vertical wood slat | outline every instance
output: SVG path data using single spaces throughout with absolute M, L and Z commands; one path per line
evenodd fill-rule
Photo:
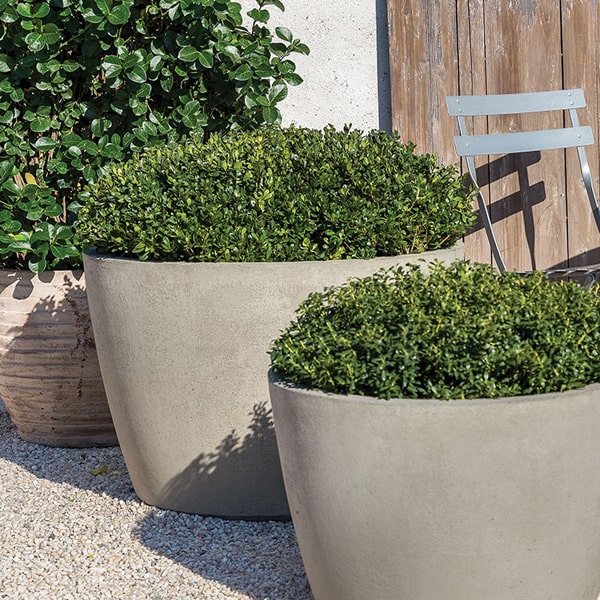
M 491 214 L 497 238 L 507 265 L 519 271 L 551 267 L 565 258 L 567 249 L 566 212 L 564 193 L 564 156 L 562 152 L 546 152 L 542 157 L 533 155 L 523 156 L 513 155 L 501 161 L 494 157 L 490 171 L 490 195 L 493 200 Z M 560 25 L 560 7 L 557 1 L 534 2 L 524 0 L 508 3 L 504 0 L 485 0 L 485 53 L 488 58 L 482 67 L 486 70 L 487 93 L 533 92 L 537 90 L 558 89 L 562 87 L 560 60 Z M 489 132 L 512 131 L 562 126 L 562 114 L 531 114 L 522 119 L 513 114 L 489 119 Z
M 476 67 L 486 63 L 485 30 L 485 0 L 457 0 L 458 14 L 458 47 L 459 59 L 458 63 L 459 73 L 457 93 L 468 95 L 476 95 L 485 94 L 487 89 L 486 69 Z M 473 231 L 465 240 L 465 249 L 467 257 L 478 262 L 492 263 L 492 252 L 483 225 L 482 219 L 479 215 Z M 475 119 L 468 125 L 474 133 L 480 134 L 487 133 L 487 123 L 482 119 Z M 456 154 L 453 147 L 450 154 L 444 155 L 444 160 L 447 164 L 456 162 Z M 489 189 L 483 188 L 482 192 L 489 206 L 490 202 Z M 485 158 L 476 158 L 476 164 L 479 168 L 486 163 Z M 479 213 L 476 200 L 474 202 L 474 210 Z M 489 169 L 485 170 L 489 179 Z
M 390 34 L 390 68 L 393 80 L 391 93 L 392 99 L 392 124 L 405 142 L 411 141 L 415 143 L 419 152 L 434 152 L 445 158 L 453 151 L 453 135 L 455 131 L 455 124 L 447 114 L 444 103 L 428 101 L 453 94 L 457 86 L 457 66 L 456 9 L 454 0 L 429 0 L 425 1 L 403 0 L 389 0 L 388 5 L 388 19 Z
M 598 161 L 598 143 L 600 142 L 598 120 L 600 114 L 598 61 L 600 57 L 597 41 L 600 30 L 597 2 L 588 0 L 563 1 L 563 31 L 564 83 L 565 87 L 582 87 L 586 92 L 587 109 L 580 111 L 580 118 L 583 123 L 592 127 L 596 144 L 586 148 L 596 192 L 600 192 Z M 600 262 L 600 245 L 597 228 L 589 217 L 588 202 L 584 187 L 578 175 L 579 166 L 576 157 L 571 154 L 567 158 L 567 170 L 569 195 L 568 200 L 568 238 L 570 265 L 592 264 Z
M 588 103 L 588 110 L 580 112 L 582 123 L 592 125 L 597 139 L 600 84 L 596 65 L 600 54 L 595 41 L 600 31 L 597 0 L 513 0 L 509 3 L 502 0 L 388 0 L 392 86 L 393 124 L 404 140 L 414 140 L 419 152 L 437 152 L 445 163 L 457 161 L 452 139 L 457 127 L 445 114 L 444 97 L 449 94 L 474 94 L 534 91 L 567 87 L 583 87 Z M 567 172 L 576 175 L 566 180 L 563 154 L 557 152 L 541 157 L 529 156 L 501 163 L 492 160 L 488 175 L 492 180 L 501 172 L 512 169 L 517 171 L 492 184 L 484 195 L 491 193 L 493 218 L 497 218 L 496 232 L 510 268 L 525 269 L 555 266 L 600 262 L 600 239 L 579 180 L 575 153 L 567 153 Z M 466 239 L 467 257 L 487 263 L 491 260 L 489 245 L 480 225 Z M 524 121 L 505 116 L 504 122 L 514 130 L 557 124 L 549 114 Z M 598 188 L 598 151 L 588 149 L 594 180 Z M 528 189 L 522 205 L 513 196 L 522 185 Z M 491 120 L 488 127 L 493 131 L 500 122 Z M 485 130 L 486 124 L 477 122 L 478 132 Z

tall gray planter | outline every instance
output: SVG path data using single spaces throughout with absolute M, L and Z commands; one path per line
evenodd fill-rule
M 449 401 L 427 400 L 384 400 L 355 396 L 343 396 L 296 388 L 271 378 L 270 388 L 276 434 L 291 512 L 308 578 L 316 600 L 566 600 L 597 600 L 600 584 L 600 384 L 564 393 L 500 399 Z
M 420 255 L 364 260 L 275 263 L 191 263 L 141 262 L 86 253 L 84 259 L 89 303 L 102 375 L 117 434 L 136 493 L 144 502 L 167 509 L 233 518 L 289 518 L 289 514 L 271 418 L 268 388 L 264 375 L 269 365 L 268 349 L 271 342 L 293 317 L 297 306 L 310 292 L 341 283 L 350 277 L 364 277 L 383 267 L 422 258 L 450 261 L 463 256 L 462 245 L 452 249 Z

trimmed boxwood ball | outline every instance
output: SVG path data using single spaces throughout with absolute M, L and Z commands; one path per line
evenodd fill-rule
M 89 187 L 75 227 L 83 246 L 95 246 L 99 252 L 148 259 L 179 261 L 287 261 L 364 258 L 421 252 L 452 246 L 473 225 L 472 193 L 455 166 L 441 166 L 434 155 L 415 155 L 413 144 L 402 144 L 396 134 L 375 131 L 365 134 L 347 127 L 343 131 L 271 126 L 251 131 L 216 133 L 205 142 L 194 135 L 189 141 L 151 149 L 125 163 L 112 165 L 104 177 Z
M 541 271 L 526 276 L 512 272 L 499 273 L 489 265 L 458 261 L 449 265 L 431 263 L 429 274 L 424 274 L 416 264 L 380 272 L 371 277 L 350 281 L 342 286 L 311 295 L 298 309 L 296 318 L 273 344 L 270 352 L 273 369 L 279 378 L 294 384 L 336 393 L 373 396 L 385 399 L 396 398 L 464 399 L 502 397 L 561 391 L 600 381 L 600 298 L 597 293 L 571 282 L 549 281 Z

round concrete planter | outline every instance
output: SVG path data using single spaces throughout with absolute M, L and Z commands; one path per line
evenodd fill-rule
M 438 600 L 442 598 L 468 600 L 597 600 L 600 584 L 600 384 L 564 393 L 491 400 L 453 401 L 421 400 L 383 400 L 354 396 L 341 396 L 297 388 L 278 381 L 271 375 L 269 384 L 277 439 L 291 512 L 308 578 L 316 600 Z
M 52 446 L 73 447 L 107 446 L 118 444 L 103 386 L 93 338 L 85 287 L 85 280 L 82 271 L 51 271 L 36 275 L 27 271 L 0 270 L 0 393 L 9 414 L 21 437 L 28 441 Z
M 171 510 L 233 518 L 289 518 L 289 513 L 277 451 L 265 374 L 269 364 L 268 345 L 293 317 L 298 304 L 311 292 L 341 283 L 351 276 L 366 276 L 380 268 L 415 260 L 415 256 L 363 260 L 275 263 L 189 263 L 145 262 L 109 257 L 87 252 L 84 257 L 89 301 L 103 379 L 120 444 L 136 493 L 146 503 Z M 449 261 L 463 256 L 463 246 L 447 250 L 418 256 Z

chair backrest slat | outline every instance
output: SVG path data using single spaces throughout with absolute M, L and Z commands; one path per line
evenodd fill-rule
M 594 144 L 593 132 L 590 126 L 569 128 L 484 135 L 460 136 L 455 136 L 454 140 L 458 156 L 470 156 L 504 154 L 538 151 Z
M 458 155 L 465 158 L 470 175 L 476 187 L 480 187 L 477 181 L 477 171 L 474 156 L 487 156 L 570 148 L 576 147 L 580 164 L 582 177 L 596 224 L 600 233 L 600 208 L 593 189 L 591 174 L 585 152 L 585 146 L 595 143 L 591 127 L 579 125 L 577 110 L 586 106 L 584 94 L 581 89 L 572 89 L 531 93 L 466 96 L 450 96 L 445 99 L 449 114 L 457 119 L 459 135 L 454 138 Z M 474 135 L 472 131 L 474 118 L 527 113 L 545 112 L 561 111 L 568 114 L 571 127 L 567 126 L 566 120 L 560 124 L 564 127 L 534 131 L 511 131 L 511 125 L 504 124 L 509 131 L 479 135 Z M 477 196 L 481 216 L 491 247 L 494 258 L 500 270 L 505 270 L 506 266 L 493 230 L 493 224 L 486 200 L 479 189 Z M 493 128 L 493 123 L 488 121 L 485 126 Z
M 530 93 L 470 96 L 450 96 L 445 99 L 450 116 L 468 116 L 501 115 L 534 112 L 538 112 L 582 108 L 586 106 L 585 98 L 582 89 L 574 89 L 570 90 L 564 90 Z

